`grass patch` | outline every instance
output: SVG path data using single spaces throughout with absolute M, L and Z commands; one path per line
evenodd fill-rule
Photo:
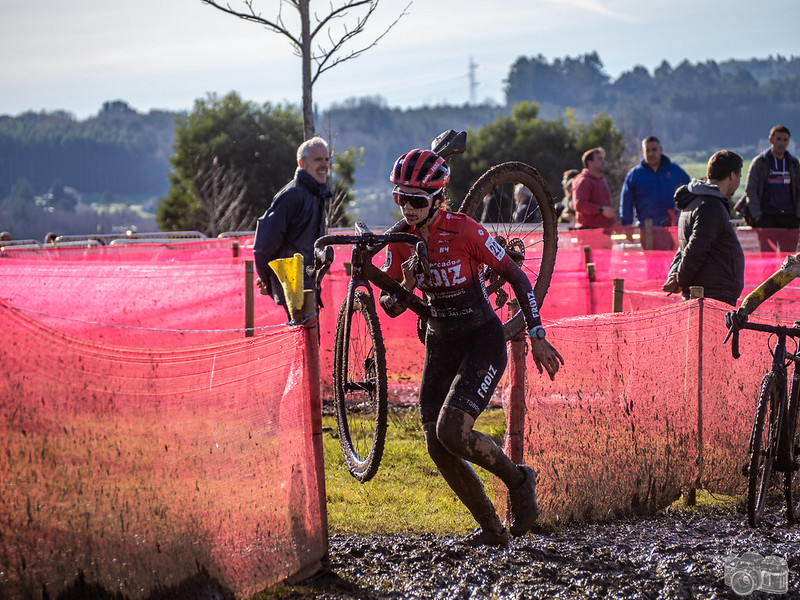
M 664 510 L 668 513 L 676 514 L 704 514 L 722 512 L 729 512 L 733 511 L 740 512 L 744 512 L 745 496 L 729 496 L 722 494 L 714 494 L 706 490 L 697 490 L 696 495 L 696 503 L 693 505 L 688 504 L 685 497 L 679 498 Z
M 443 479 L 427 453 L 417 410 L 408 410 L 391 414 L 383 458 L 376 477 L 362 485 L 351 476 L 344 463 L 333 417 L 323 417 L 323 426 L 330 428 L 323 436 L 329 530 L 334 533 L 385 533 L 408 534 L 432 533 L 442 535 L 459 534 L 472 531 L 476 526 L 472 517 Z M 479 418 L 475 428 L 501 441 L 505 431 L 505 416 L 501 409 L 490 409 Z M 490 498 L 494 496 L 489 473 L 476 467 Z

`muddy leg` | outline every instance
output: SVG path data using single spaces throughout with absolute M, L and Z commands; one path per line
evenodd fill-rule
M 512 535 L 517 536 L 523 535 L 531 529 L 538 517 L 538 507 L 535 494 L 536 474 L 532 467 L 515 465 L 489 437 L 473 429 L 475 419 L 463 411 L 454 407 L 445 406 L 440 412 L 436 427 L 436 435 L 441 444 L 452 454 L 463 458 L 486 469 L 501 479 L 508 488 L 511 507 L 511 520 L 509 529 Z
M 485 493 L 482 483 L 472 467 L 463 459 L 453 454 L 446 449 L 439 440 L 436 434 L 436 423 L 425 423 L 423 426 L 428 452 L 445 480 L 461 501 L 465 505 L 481 528 L 493 532 L 500 532 L 504 530 L 504 526 L 500 520 L 493 505 Z
M 436 427 L 436 434 L 438 439 L 449 452 L 487 470 L 502 480 L 510 490 L 516 487 L 523 481 L 524 476 L 517 465 L 512 462 L 502 450 L 490 437 L 473 429 L 475 419 L 465 412 L 457 408 L 446 406 L 441 410 Z

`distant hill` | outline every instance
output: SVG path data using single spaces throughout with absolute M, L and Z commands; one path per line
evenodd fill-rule
M 726 147 L 751 152 L 765 145 L 769 129 L 775 124 L 785 124 L 791 129 L 800 127 L 800 57 L 770 57 L 766 59 L 732 60 L 719 63 L 709 61 L 693 64 L 685 60 L 674 67 L 664 60 L 651 74 L 645 67 L 637 66 L 613 80 L 604 72 L 602 62 L 596 52 L 547 62 L 543 56 L 519 57 L 511 66 L 506 87 L 508 104 L 533 100 L 542 103 L 542 116 L 561 114 L 566 106 L 575 107 L 578 119 L 583 120 L 603 110 L 612 116 L 618 129 L 625 133 L 629 147 L 635 152 L 640 139 L 652 134 L 659 137 L 667 153 L 702 151 L 708 152 Z
M 106 102 L 98 115 L 80 122 L 65 112 L 41 113 L 25 113 L 16 117 L 0 116 L 0 197 L 4 197 L 18 180 L 26 179 L 37 194 L 47 192 L 56 181 L 85 193 L 154 196 L 165 194 L 168 188 L 167 173 L 174 135 L 175 113 L 161 111 L 139 114 L 122 101 Z

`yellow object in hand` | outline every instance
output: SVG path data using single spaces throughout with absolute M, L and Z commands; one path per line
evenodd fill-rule
M 277 259 L 270 261 L 269 265 L 276 274 L 282 286 L 286 300 L 287 307 L 291 315 L 301 314 L 304 302 L 304 282 L 303 271 L 304 265 L 303 256 L 299 253 L 295 253 L 293 257 Z

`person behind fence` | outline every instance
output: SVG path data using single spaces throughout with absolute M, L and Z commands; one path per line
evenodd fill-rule
M 687 185 L 682 186 L 675 192 L 675 203 L 680 212 L 678 224 L 679 245 L 670 267 L 668 277 L 662 288 L 667 293 L 681 292 L 684 299 L 688 299 L 691 286 L 703 286 L 704 296 L 735 306 L 744 286 L 744 254 L 735 229 L 730 221 L 729 200 L 740 184 L 743 161 L 741 156 L 729 150 L 722 150 L 712 155 L 707 166 L 707 177 L 706 181 L 694 179 Z
M 792 253 L 796 252 L 800 222 L 800 161 L 789 153 L 787 149 L 790 139 L 790 130 L 781 124 L 770 129 L 769 139 L 770 147 L 752 160 L 748 172 L 746 187 L 746 200 L 753 226 L 757 229 L 761 251 L 773 251 L 779 248 Z M 795 230 L 785 234 L 766 230 L 771 229 L 782 229 Z
M 291 320 L 282 287 L 276 275 L 269 266 L 269 262 L 275 259 L 292 257 L 296 253 L 303 255 L 304 265 L 313 265 L 313 243 L 325 234 L 326 216 L 326 201 L 332 196 L 326 183 L 330 168 L 330 157 L 327 142 L 318 135 L 302 143 L 297 150 L 297 168 L 294 178 L 276 194 L 265 214 L 258 219 L 254 242 L 254 262 L 258 278 L 256 282 L 262 294 L 269 295 L 286 310 L 287 315 Z M 304 289 L 315 289 L 314 278 L 304 270 Z
M 514 186 L 514 202 L 516 207 L 514 212 L 513 221 L 519 223 L 538 223 L 542 221 L 538 204 L 532 193 L 527 187 L 520 183 Z
M 419 394 L 419 410 L 428 452 L 447 483 L 477 521 L 479 528 L 464 540 L 470 545 L 508 545 L 510 535 L 524 535 L 532 528 L 538 514 L 535 491 L 536 473 L 530 466 L 514 464 L 491 439 L 473 428 L 475 421 L 487 406 L 507 363 L 506 343 L 502 325 L 486 298 L 482 274 L 484 264 L 508 281 L 519 300 L 531 341 L 531 352 L 539 372 L 545 369 L 552 380 L 564 359 L 546 339 L 529 279 L 483 226 L 468 216 L 443 210 L 450 170 L 444 159 L 429 150 L 415 149 L 398 157 L 389 179 L 394 184 L 393 199 L 402 208 L 403 220 L 393 227 L 393 231 L 405 230 L 425 241 L 428 249 L 430 276 L 415 272 L 415 259 L 408 244 L 390 244 L 383 270 L 410 291 L 419 286 L 430 309 L 425 339 L 425 357 Z M 470 462 L 498 476 L 508 488 L 511 505 L 511 518 L 508 530 L 503 525 Z M 383 292 L 380 305 L 393 318 L 405 310 L 402 298 Z
M 479 220 L 485 223 L 511 223 L 514 209 L 513 201 L 501 188 L 495 188 L 483 198 L 482 213 Z
M 632 168 L 626 175 L 620 195 L 620 220 L 623 225 L 633 225 L 635 217 L 638 222 L 643 225 L 647 219 L 651 219 L 651 225 L 660 227 L 677 225 L 677 217 L 674 201 L 674 194 L 678 187 L 690 183 L 690 177 L 681 167 L 671 161 L 667 155 L 663 154 L 663 149 L 657 137 L 651 135 L 643 139 L 641 144 L 643 157 L 639 164 Z
M 615 221 L 615 214 L 612 206 L 610 189 L 604 176 L 606 161 L 604 148 L 598 147 L 586 151 L 582 157 L 583 169 L 572 181 L 572 196 L 576 219 L 576 228 L 581 229 L 604 228 L 614 225 Z
M 569 169 L 563 172 L 562 179 L 562 185 L 563 197 L 561 201 L 555 204 L 555 209 L 558 222 L 563 223 L 571 224 L 575 223 L 575 211 L 572 199 L 572 186 L 574 179 L 580 172 L 576 169 Z

